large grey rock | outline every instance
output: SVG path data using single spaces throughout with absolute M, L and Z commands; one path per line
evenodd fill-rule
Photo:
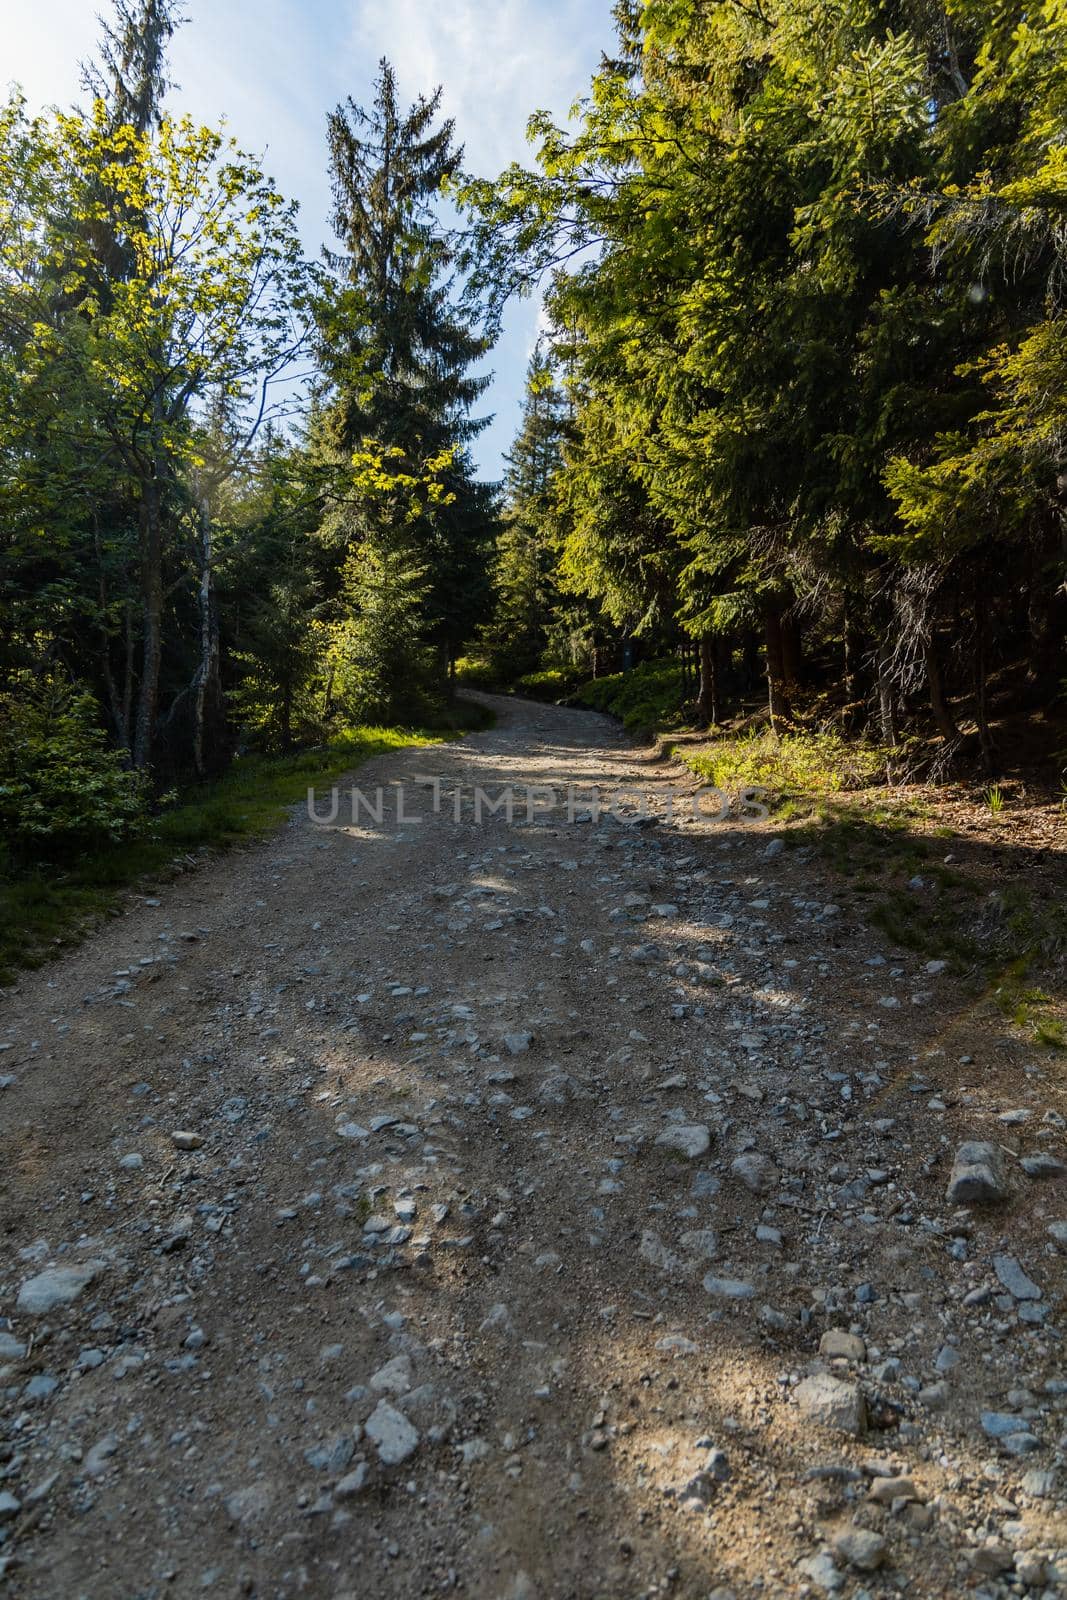
M 707 1152 L 711 1141 L 709 1128 L 705 1125 L 680 1123 L 670 1125 L 657 1136 L 655 1145 L 677 1151 L 691 1159 L 698 1158 Z
M 1013 1552 L 1008 1545 L 995 1539 L 991 1539 L 984 1544 L 966 1553 L 967 1557 L 975 1570 L 983 1575 L 994 1577 L 1011 1570 L 1014 1564 Z
M 408 1459 L 419 1446 L 420 1435 L 404 1414 L 383 1399 L 378 1405 L 367 1421 L 364 1431 L 377 1447 L 380 1458 L 385 1465 L 397 1465 Z
M 1023 1157 L 1020 1163 L 1027 1176 L 1037 1180 L 1062 1177 L 1067 1171 L 1067 1166 L 1055 1156 L 1044 1152 Z
M 641 1258 L 659 1270 L 676 1276 L 683 1268 L 683 1263 L 680 1257 L 668 1247 L 654 1230 L 647 1229 L 642 1232 L 638 1253 Z
M 119 1450 L 119 1440 L 116 1434 L 108 1434 L 96 1442 L 87 1453 L 85 1459 L 85 1472 L 92 1477 L 102 1477 L 109 1469 L 109 1463 Z
M 393 1358 L 371 1376 L 369 1386 L 375 1393 L 401 1395 L 410 1390 L 413 1382 L 411 1361 L 408 1355 L 402 1354 Z
M 819 1348 L 820 1355 L 828 1359 L 843 1359 L 853 1362 L 863 1362 L 866 1358 L 866 1347 L 863 1339 L 842 1329 L 829 1329 L 822 1335 Z
M 709 1228 L 698 1228 L 681 1233 L 679 1242 L 684 1250 L 697 1257 L 707 1260 L 713 1260 L 718 1252 L 718 1240 L 716 1232 Z
M 746 1300 L 754 1297 L 754 1288 L 749 1282 L 717 1276 L 710 1273 L 703 1278 L 703 1286 L 706 1292 L 718 1298 Z
M 890 1505 L 897 1500 L 916 1500 L 920 1498 L 916 1491 L 914 1480 L 909 1476 L 878 1476 L 873 1479 L 868 1496 L 870 1500 L 878 1504 Z
M 98 1262 L 90 1262 L 80 1266 L 50 1268 L 24 1282 L 17 1298 L 17 1309 L 26 1314 L 41 1315 L 74 1302 L 99 1275 L 103 1265 Z
M 225 1500 L 225 1508 L 228 1516 L 236 1523 L 244 1524 L 256 1521 L 266 1516 L 270 1509 L 273 1499 L 273 1487 L 267 1480 L 262 1480 L 230 1493 Z
M 980 1413 L 980 1419 L 983 1430 L 990 1437 L 999 1439 L 1027 1429 L 1028 1425 L 1025 1419 L 1013 1413 L 1001 1413 L 989 1411 Z
M 825 1551 L 803 1559 L 797 1563 L 797 1571 L 825 1593 L 835 1593 L 842 1586 L 844 1579 L 829 1553 Z
M 993 1265 L 997 1278 L 1004 1288 L 1017 1300 L 1039 1300 L 1043 1297 L 1041 1288 L 1029 1278 L 1015 1258 L 1006 1254 L 998 1254 L 993 1257 Z
M 366 1461 L 360 1460 L 352 1471 L 338 1481 L 334 1488 L 334 1497 L 339 1500 L 349 1499 L 358 1496 L 367 1486 L 369 1471 Z
M 754 1152 L 747 1152 L 737 1157 L 731 1164 L 731 1172 L 755 1195 L 764 1195 L 772 1189 L 777 1179 L 777 1171 L 772 1161 L 764 1155 Z
M 803 1379 L 794 1390 L 794 1397 L 804 1416 L 816 1424 L 855 1436 L 862 1434 L 866 1425 L 866 1409 L 863 1393 L 859 1385 L 824 1373 L 818 1373 Z
M 1002 1153 L 997 1145 L 984 1141 L 966 1141 L 959 1146 L 955 1155 L 947 1191 L 948 1202 L 957 1205 L 1000 1202 L 1007 1198 L 1008 1190 L 1004 1172 Z
M 1008 1435 L 1000 1441 L 1001 1448 L 1008 1454 L 1017 1458 L 1021 1458 L 1041 1448 L 1041 1441 L 1030 1430 Z
M 1040 1448 L 1040 1441 L 1033 1433 L 1028 1422 L 1022 1417 L 1008 1413 L 984 1412 L 979 1415 L 983 1430 L 989 1437 L 994 1438 L 1005 1452 L 1018 1458 L 1027 1455 Z
M 854 1526 L 838 1536 L 834 1541 L 834 1550 L 839 1557 L 861 1571 L 874 1571 L 884 1562 L 886 1551 L 886 1541 L 880 1533 Z

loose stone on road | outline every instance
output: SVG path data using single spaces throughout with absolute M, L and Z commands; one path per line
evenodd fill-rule
M 277 838 L 177 877 L 0 1000 L 4 1068 L 0 1152 L 0 1586 L 18 1600 L 468 1596 L 497 1600 L 843 1596 L 1056 1595 L 1067 1585 L 1067 1395 L 1061 1325 L 1067 1239 L 1063 1076 L 1001 1021 L 978 1015 L 943 964 L 894 948 L 802 833 L 694 814 L 690 777 L 629 747 L 614 725 L 594 714 L 499 700 L 496 728 L 450 745 L 379 758 L 356 781 L 387 793 L 386 815 L 313 823 L 301 807 Z M 477 812 L 474 790 L 555 788 L 557 802 Z M 626 816 L 566 800 L 628 789 Z M 404 784 L 403 819 L 388 803 Z

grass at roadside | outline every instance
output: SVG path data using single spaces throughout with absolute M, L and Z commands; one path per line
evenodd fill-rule
M 746 788 L 761 788 L 788 850 L 810 851 L 837 877 L 842 891 L 854 897 L 863 917 L 899 948 L 930 962 L 943 961 L 970 986 L 977 1005 L 988 1004 L 1043 1047 L 1067 1048 L 1067 1028 L 1056 1013 L 1061 1001 L 1034 982 L 1034 973 L 1062 972 L 1062 953 L 1067 947 L 1067 913 L 1052 881 L 1033 873 L 1024 848 L 1013 863 L 1006 835 L 1001 835 L 1005 806 L 956 793 L 952 804 L 937 785 L 889 786 L 886 750 L 828 727 L 802 727 L 776 734 L 767 724 L 725 726 L 702 737 L 684 723 L 678 665 L 664 661 L 644 663 L 631 671 L 584 684 L 576 702 L 618 717 L 635 736 L 654 737 L 702 782 L 734 797 Z M 897 751 L 889 764 L 899 771 L 906 763 L 907 752 Z M 968 826 L 965 835 L 956 835 L 961 816 Z
M 1067 948 L 1067 912 L 1051 881 L 1032 872 L 1024 855 L 1013 868 L 999 843 L 971 832 L 963 839 L 939 823 L 940 813 L 936 791 L 925 798 L 913 791 L 905 798 L 845 796 L 813 808 L 807 820 L 784 833 L 788 847 L 813 849 L 864 905 L 864 916 L 896 946 L 930 962 L 943 962 L 969 985 L 979 1004 L 987 1003 L 1040 1046 L 1060 1050 L 1067 1042 L 1063 1025 L 1054 1012 L 1063 999 L 1047 992 L 1033 981 L 1034 972 L 1062 974 L 1063 951 Z
M 443 742 L 458 730 L 359 727 L 324 746 L 286 756 L 251 755 L 238 758 L 222 778 L 186 789 L 154 819 L 148 831 L 139 837 L 86 852 L 73 861 L 0 871 L 0 983 L 12 983 L 19 968 L 35 967 L 78 942 L 97 919 L 117 909 L 122 892 L 135 884 L 151 887 L 153 879 L 165 879 L 207 849 L 219 850 L 270 835 L 284 820 L 288 808 L 303 799 L 309 787 L 328 786 L 369 759 L 404 747 Z M 461 704 L 454 720 L 465 729 L 488 725 L 490 718 L 479 708 Z
M 776 814 L 807 813 L 824 798 L 883 784 L 886 776 L 886 752 L 864 741 L 846 738 L 832 730 L 803 729 L 777 734 L 767 725 L 712 729 L 701 743 L 672 743 L 671 734 L 693 731 L 686 726 L 680 665 L 671 660 L 647 661 L 629 671 L 585 682 L 573 697 L 578 704 L 616 716 L 633 735 L 663 739 L 666 748 L 706 783 L 733 794 L 747 787 L 766 787 Z
M 703 781 L 731 794 L 747 787 L 766 787 L 776 811 L 804 805 L 810 807 L 826 797 L 867 788 L 885 782 L 885 760 L 882 752 L 869 744 L 846 740 L 835 732 L 806 732 L 775 734 L 770 728 L 720 735 L 700 749 L 677 749 L 673 752 Z

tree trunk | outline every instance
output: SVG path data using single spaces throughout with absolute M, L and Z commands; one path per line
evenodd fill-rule
M 945 691 L 937 643 L 932 631 L 927 630 L 923 643 L 924 657 L 931 710 L 939 730 L 948 745 L 954 743 L 959 739 L 959 731 L 951 711 Z
M 125 743 L 127 750 L 132 750 L 130 735 L 133 717 L 136 658 L 136 643 L 134 623 L 134 602 L 128 599 L 125 606 L 124 631 L 125 635 L 124 672 L 122 703 L 122 716 L 123 726 L 127 730 Z
M 855 621 L 850 599 L 846 595 L 843 623 L 844 680 L 848 699 L 854 703 L 863 698 L 862 676 L 863 638 Z
M 781 723 L 791 721 L 792 714 L 786 687 L 785 660 L 782 631 L 781 615 L 778 610 L 767 610 L 765 618 L 766 669 L 768 692 L 768 707 L 772 726 L 777 732 Z
M 198 507 L 200 527 L 200 578 L 198 592 L 200 619 L 200 658 L 194 682 L 193 760 L 198 777 L 204 777 L 207 769 L 205 758 L 205 714 L 209 699 L 213 707 L 221 703 L 219 625 L 213 585 L 213 538 L 210 511 L 206 498 L 201 496 Z
M 986 639 L 984 596 L 975 592 L 975 644 L 974 667 L 975 691 L 975 713 L 984 767 L 988 775 L 995 776 L 997 767 L 996 751 L 988 721 Z
M 692 696 L 692 679 L 690 649 L 690 643 L 688 638 L 683 637 L 677 648 L 677 652 L 680 665 L 680 700 L 682 710 L 687 706 Z
M 118 741 L 125 750 L 130 751 L 130 732 L 128 718 L 123 715 L 123 704 L 120 699 L 112 668 L 111 651 L 111 639 L 108 626 L 108 609 L 109 601 L 106 575 L 102 552 L 98 519 L 93 513 L 93 538 L 98 567 L 98 599 L 101 640 L 101 668 L 108 701 L 108 705 Z
M 803 648 L 802 634 L 799 626 L 793 616 L 785 616 L 781 625 L 784 675 L 785 681 L 791 688 L 802 683 L 804 675 Z
M 143 615 L 142 666 L 137 705 L 133 755 L 135 767 L 145 770 L 150 764 L 155 733 L 162 654 L 162 618 L 163 596 L 162 560 L 162 512 L 160 482 L 155 476 L 143 483 L 140 515 L 141 573 L 141 591 Z
M 877 652 L 876 665 L 880 735 L 882 744 L 894 749 L 898 743 L 896 712 L 892 681 L 890 673 L 891 657 L 891 650 L 884 641 L 880 641 Z
M 702 726 L 712 726 L 718 723 L 720 714 L 717 665 L 714 635 L 710 632 L 702 634 L 699 640 L 699 682 L 696 706 L 698 719 Z
M 1067 570 L 1067 515 L 1062 509 L 1044 526 L 1040 547 L 1036 553 L 1029 586 L 1027 619 L 1029 632 L 1028 673 L 1031 681 L 1041 689 L 1049 689 L 1064 673 L 1064 641 L 1067 634 L 1067 603 L 1065 599 L 1064 575 Z M 1062 492 L 1067 494 L 1067 475 L 1064 475 Z
M 288 753 L 292 747 L 293 676 L 292 670 L 287 668 L 281 690 L 280 724 L 279 729 L 281 748 L 283 753 Z
M 759 660 L 759 639 L 755 630 L 750 630 L 745 633 L 742 651 L 742 673 L 745 691 L 754 693 L 761 675 Z

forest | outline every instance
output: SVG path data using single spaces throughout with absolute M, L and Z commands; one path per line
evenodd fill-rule
M 1023 758 L 1063 765 L 1067 367 L 1067 4 L 1051 0 L 1027 14 L 994 0 L 620 0 L 593 83 L 564 127 L 533 110 L 530 166 L 472 175 L 436 87 L 408 107 L 385 60 L 370 105 L 348 100 L 323 116 L 335 243 L 316 261 L 301 248 L 295 204 L 231 135 L 172 109 L 167 50 L 183 16 L 172 0 L 116 0 L 74 109 L 37 112 L 15 91 L 0 112 L 0 815 L 6 875 L 149 831 L 175 798 L 251 759 L 321 749 L 355 729 L 460 726 L 463 684 L 561 697 L 591 680 L 628 687 L 637 722 L 838 732 L 928 777 L 967 769 L 991 780 Z M 481 482 L 474 459 L 489 356 L 511 299 L 543 295 L 542 330 L 503 483 Z
M 663 3 L 616 6 L 617 38 L 571 131 L 533 118 L 537 163 L 464 188 L 474 223 L 467 258 L 491 308 L 547 278 L 550 339 L 531 371 L 531 394 L 509 481 L 490 643 L 500 655 L 567 673 L 674 655 L 674 678 L 648 670 L 647 710 L 655 710 L 659 683 L 679 684 L 698 722 L 715 725 L 763 690 L 771 727 L 829 721 L 892 751 L 918 739 L 923 774 L 1004 770 L 1032 713 L 1054 718 L 1064 676 L 1067 165 L 1065 147 L 1067 11 L 1055 1 L 1027 14 L 999 3 Z

